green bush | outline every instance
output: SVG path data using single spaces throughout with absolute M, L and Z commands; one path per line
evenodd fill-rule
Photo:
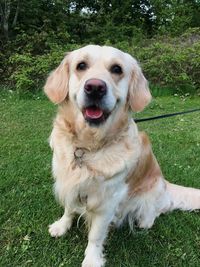
M 43 85 L 46 78 L 49 72 L 55 68 L 60 62 L 65 55 L 66 51 L 77 48 L 77 46 L 60 46 L 56 45 L 50 52 L 43 55 L 32 55 L 29 53 L 18 54 L 18 53 L 13 54 L 9 59 L 9 63 L 12 65 L 13 71 L 9 79 L 12 84 L 13 82 L 17 91 L 21 93 L 25 93 L 30 91 L 34 92 L 40 90 Z
M 73 49 L 77 47 L 72 45 L 62 45 L 69 43 L 69 34 L 61 29 L 57 32 L 44 28 L 42 31 L 31 30 L 29 34 L 21 30 L 19 35 L 12 41 L 8 41 L 3 48 L 3 53 L 0 52 L 0 65 L 1 83 L 10 86 L 20 92 L 34 92 L 40 89 L 43 83 L 45 78 L 50 70 L 56 66 L 63 57 L 65 53 L 68 49 Z
M 128 43 L 125 42 L 116 44 L 118 45 L 116 46 L 127 51 L 141 62 L 142 67 L 147 77 L 151 84 L 156 85 L 163 88 L 173 88 L 173 92 L 181 91 L 182 92 L 195 92 L 200 89 L 200 43 L 200 38 L 199 29 L 194 30 L 190 30 L 180 37 L 178 38 L 157 38 L 149 40 L 145 40 L 139 44 L 134 46 L 128 47 Z
M 164 89 L 171 87 L 173 93 L 181 90 L 183 92 L 195 92 L 200 89 L 200 40 L 199 29 L 194 30 L 187 32 L 179 38 L 159 37 L 152 39 L 142 39 L 133 40 L 132 42 L 128 41 L 119 42 L 115 44 L 108 40 L 105 44 L 114 46 L 128 52 L 141 62 L 142 67 L 146 76 L 152 85 L 158 86 Z M 56 38 L 50 38 L 45 42 L 45 33 L 35 36 L 35 40 L 31 37 L 32 42 L 29 41 L 25 43 L 24 49 L 16 49 L 9 57 L 8 64 L 6 66 L 7 70 L 6 74 L 7 76 L 5 80 L 19 92 L 36 91 L 41 89 L 48 74 L 52 70 L 57 66 L 67 51 L 74 50 L 82 45 L 70 44 L 70 43 L 63 45 L 60 43 L 56 43 Z M 40 49 L 38 54 L 36 53 L 39 40 L 41 36 L 44 50 Z M 5 61 L 5 56 L 3 57 L 0 53 L 0 55 Z M 22 38 L 26 39 L 26 35 Z M 2 67 L 0 65 L 0 72 Z
M 196 90 L 200 88 L 200 79 L 199 81 L 200 73 L 200 41 L 188 46 L 184 45 L 177 45 L 169 44 L 161 42 L 156 42 L 146 48 L 141 49 L 138 47 L 133 48 L 131 52 L 137 57 L 142 64 L 145 73 L 152 84 L 156 84 L 162 87 L 174 87 L 175 90 L 179 89 L 183 91 L 192 91 Z

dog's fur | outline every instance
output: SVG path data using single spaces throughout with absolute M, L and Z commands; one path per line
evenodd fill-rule
M 152 151 L 149 139 L 145 133 L 140 133 L 131 117 L 130 109 L 137 112 L 142 110 L 151 101 L 151 96 L 147 82 L 136 60 L 129 55 L 111 47 L 90 45 L 67 54 L 57 69 L 52 72 L 48 78 L 44 90 L 47 95 L 53 103 L 59 104 L 59 109 L 50 138 L 50 145 L 53 151 L 53 175 L 55 179 L 55 193 L 59 201 L 65 208 L 64 216 L 49 226 L 50 236 L 57 237 L 63 235 L 71 227 L 73 218 L 76 213 L 83 215 L 87 219 L 89 227 L 88 244 L 85 253 L 85 257 L 81 267 L 99 267 L 104 266 L 105 260 L 103 256 L 103 245 L 111 222 L 119 227 L 127 217 L 131 228 L 134 221 L 142 228 L 149 228 L 153 225 L 155 218 L 161 214 L 174 209 L 191 210 L 200 209 L 200 190 L 171 184 L 164 179 L 158 163 Z M 110 112 L 106 120 L 97 125 L 93 125 L 84 118 L 83 111 L 85 104 L 84 88 L 85 82 L 90 79 L 99 79 L 104 81 L 108 89 L 102 105 Z M 111 68 L 112 64 L 121 66 L 123 73 L 112 73 Z M 75 152 L 80 148 L 83 153 L 80 166 L 76 158 Z M 80 70 L 77 66 L 81 62 L 87 63 L 87 69 Z

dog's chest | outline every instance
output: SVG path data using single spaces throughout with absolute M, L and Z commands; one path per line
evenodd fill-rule
M 76 212 L 79 212 L 80 208 L 82 210 L 90 211 L 97 210 L 102 204 L 105 198 L 105 193 L 109 194 L 109 187 L 107 186 L 105 181 L 103 177 L 98 177 L 94 178 L 88 179 L 78 184 L 74 189 L 74 197 L 71 204 Z
M 128 189 L 126 183 L 125 183 L 122 175 L 118 175 L 110 180 L 105 180 L 105 178 L 101 176 L 95 177 L 91 177 L 81 182 L 74 185 L 70 188 L 70 183 L 68 188 L 62 181 L 57 180 L 55 183 L 55 190 L 56 194 L 61 201 L 62 205 L 67 205 L 73 212 L 81 214 L 87 212 L 93 212 L 99 209 L 105 209 L 108 207 L 116 208 L 123 199 L 126 198 Z
M 53 174 L 55 178 L 55 192 L 59 200 L 63 205 L 67 205 L 75 209 L 79 210 L 79 207 L 83 211 L 83 207 L 88 210 L 98 209 L 100 207 L 105 204 L 109 205 L 114 201 L 117 205 L 123 194 L 124 198 L 127 191 L 126 177 L 130 169 L 135 163 L 137 159 L 134 154 L 137 154 L 137 146 L 131 141 L 129 146 L 124 143 L 118 144 L 120 143 L 114 144 L 108 148 L 102 149 L 92 153 L 92 152 L 85 150 L 80 150 L 73 147 L 71 143 L 64 138 L 59 138 L 53 133 L 51 137 L 51 142 L 53 145 L 53 161 L 52 165 L 53 169 Z

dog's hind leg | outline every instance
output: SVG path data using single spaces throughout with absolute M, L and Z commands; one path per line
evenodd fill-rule
M 140 228 L 149 228 L 153 225 L 154 221 L 159 215 L 176 209 L 192 211 L 193 210 L 200 209 L 200 190 L 198 189 L 180 186 L 178 185 L 172 184 L 164 180 L 163 180 L 152 190 L 144 195 L 135 198 L 134 201 L 136 204 L 137 208 L 135 209 L 134 216 Z
M 71 227 L 73 218 L 73 214 L 69 212 L 70 211 L 66 208 L 65 207 L 65 211 L 62 217 L 58 220 L 53 223 L 54 224 L 49 225 L 49 232 L 52 237 L 59 237 L 65 234 L 67 230 L 69 230 Z
M 139 196 L 134 199 L 133 200 L 136 206 L 135 211 L 132 215 L 138 223 L 139 228 L 149 228 L 153 225 L 154 221 L 160 214 L 168 212 L 176 209 L 193 211 L 192 210 L 200 209 L 200 190 L 198 189 L 190 188 L 172 184 L 164 180 L 163 180 L 152 190 L 144 195 Z M 131 212 L 129 215 L 129 222 L 131 222 Z
M 127 215 L 129 224 L 131 229 L 132 229 L 135 221 L 136 221 L 139 228 L 147 228 L 145 229 L 151 228 L 156 218 L 162 213 L 164 213 L 170 209 L 171 205 L 171 199 L 169 194 L 166 189 L 166 185 L 164 180 L 161 177 L 157 183 L 156 183 L 152 189 L 147 192 L 142 193 L 140 194 L 136 194 L 130 199 L 127 207 L 125 212 Z

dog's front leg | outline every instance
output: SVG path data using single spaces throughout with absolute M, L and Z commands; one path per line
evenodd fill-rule
M 92 213 L 90 219 L 91 217 L 91 224 L 88 237 L 88 243 L 87 247 L 85 251 L 85 258 L 83 262 L 82 263 L 82 267 L 100 267 L 104 266 L 105 261 L 103 255 L 103 244 L 105 239 L 107 235 L 109 225 L 113 217 L 113 214 L 111 214 L 107 211 L 105 211 L 105 210 L 98 213 Z
M 73 213 L 66 207 L 65 206 L 65 211 L 62 217 L 49 226 L 49 232 L 52 237 L 59 237 L 65 234 L 67 230 L 69 230 L 72 224 L 73 217 Z

